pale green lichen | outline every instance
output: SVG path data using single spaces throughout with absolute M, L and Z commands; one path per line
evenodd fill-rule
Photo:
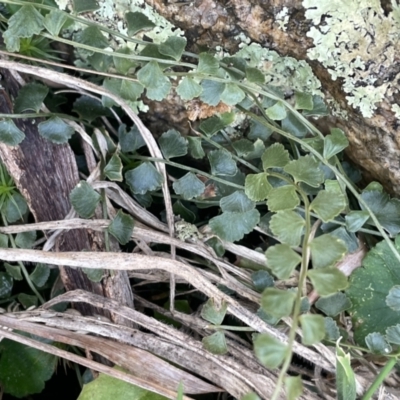
M 249 45 L 242 45 L 241 48 L 235 56 L 245 58 L 249 66 L 260 69 L 266 75 L 266 84 L 280 88 L 286 91 L 297 91 L 309 93 L 315 95 L 323 96 L 321 89 L 321 83 L 315 76 L 311 68 L 307 62 L 303 60 L 299 61 L 291 57 L 282 57 L 276 52 L 262 47 L 258 44 L 253 43 Z
M 281 11 L 279 11 L 276 15 L 275 22 L 278 23 L 279 27 L 282 31 L 286 31 L 287 30 L 287 26 L 286 26 L 289 20 L 288 9 L 287 7 L 283 7 Z
M 391 82 L 376 83 L 381 73 L 394 64 L 400 43 L 400 7 L 392 0 L 393 12 L 386 16 L 378 0 L 303 0 L 303 5 L 306 9 L 305 17 L 313 21 L 313 25 L 307 35 L 313 39 L 315 47 L 308 51 L 309 58 L 321 62 L 328 70 L 334 80 L 341 77 L 344 81 L 343 88 L 348 95 L 346 100 L 354 107 L 359 109 L 364 117 L 372 117 L 378 103 L 399 89 Z
M 398 118 L 400 121 L 400 106 L 398 104 L 394 104 L 394 106 L 393 104 L 391 109 L 395 114 L 397 119 Z
M 160 15 L 142 0 L 100 0 L 98 1 L 100 8 L 95 13 L 98 21 L 103 21 L 108 26 L 115 29 L 121 33 L 126 34 L 127 30 L 123 22 L 125 13 L 129 11 L 134 12 L 140 12 L 149 18 L 156 26 L 152 29 L 145 32 L 146 36 L 152 39 L 156 43 L 161 43 L 171 36 L 178 36 L 183 35 L 183 32 Z

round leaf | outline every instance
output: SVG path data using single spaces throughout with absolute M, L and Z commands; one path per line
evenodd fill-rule
M 267 173 L 260 173 L 258 174 L 247 174 L 245 181 L 245 193 L 251 200 L 256 201 L 261 201 L 266 199 L 272 187 L 267 178 Z
M 73 128 L 62 120 L 61 118 L 57 117 L 53 117 L 45 121 L 38 124 L 38 130 L 40 135 L 46 139 L 54 143 L 58 144 L 62 144 L 67 143 L 69 139 L 70 139 L 74 132 L 74 128 Z
M 262 155 L 263 169 L 266 170 L 269 168 L 283 167 L 290 162 L 289 153 L 285 148 L 281 143 L 277 143 L 268 147 Z
M 307 155 L 292 161 L 284 167 L 284 171 L 288 173 L 293 176 L 295 182 L 303 182 L 313 187 L 318 187 L 324 180 L 324 174 L 320 166 L 319 162 L 315 160 L 312 156 Z
M 292 273 L 294 269 L 301 261 L 301 257 L 293 250 L 288 245 L 284 244 L 277 244 L 268 248 L 265 254 L 267 259 L 267 264 L 270 269 L 274 275 L 280 279 L 288 279 Z
M 335 267 L 325 267 L 327 268 L 315 269 L 309 270 L 307 274 L 311 281 L 313 285 L 315 290 L 322 296 L 327 296 L 342 290 L 346 289 L 348 285 L 347 277 L 340 270 Z
M 176 87 L 176 91 L 180 97 L 184 100 L 191 100 L 194 98 L 199 96 L 203 90 L 202 87 L 191 78 L 189 77 L 184 77 L 180 82 L 177 88 Z
M 325 234 L 313 239 L 309 245 L 311 250 L 311 256 L 314 269 L 322 268 L 334 265 L 337 262 L 343 258 L 347 252 L 347 247 L 345 243 L 340 239 L 330 234 Z
M 90 218 L 92 217 L 99 202 L 101 197 L 86 181 L 80 181 L 75 188 L 71 191 L 70 196 L 70 200 L 73 207 L 80 217 L 85 218 Z
M 299 316 L 303 334 L 302 341 L 304 345 L 310 346 L 320 342 L 325 336 L 325 323 L 324 318 L 320 315 L 316 315 L 307 314 Z
M 296 294 L 292 291 L 286 291 L 275 288 L 266 288 L 262 295 L 261 302 L 261 306 L 264 311 L 269 314 L 278 318 L 289 316 L 291 314 L 296 296 Z
M 186 139 L 180 135 L 180 133 L 173 129 L 163 133 L 159 140 L 160 148 L 163 154 L 166 159 L 183 156 L 187 154 L 187 149 L 188 145 Z
M 287 185 L 275 188 L 270 191 L 268 195 L 267 206 L 271 212 L 275 212 L 283 210 L 292 210 L 300 204 L 300 200 L 297 194 L 296 189 L 293 185 Z
M 202 341 L 204 348 L 214 354 L 221 355 L 227 354 L 228 350 L 226 342 L 225 335 L 222 331 L 218 331 L 213 334 L 209 336 L 203 338 Z
M 227 175 L 232 176 L 236 174 L 237 170 L 236 162 L 232 158 L 232 154 L 225 150 L 215 150 L 209 152 L 208 155 L 211 167 L 211 173 L 214 175 L 223 175 L 221 176 Z
M 131 189 L 134 194 L 144 194 L 150 191 L 156 190 L 161 187 L 162 181 L 163 181 L 162 176 L 150 162 L 144 162 L 138 167 L 132 170 L 126 171 L 125 178 Z
M 281 242 L 294 247 L 299 246 L 303 232 L 305 224 L 305 220 L 297 213 L 293 211 L 289 210 L 280 211 L 272 216 L 269 227 L 273 234 L 278 237 Z
M 126 214 L 120 210 L 119 210 L 117 214 L 109 226 L 108 225 L 107 231 L 111 234 L 117 239 L 120 244 L 125 245 L 130 241 L 132 234 L 134 226 L 134 219 L 130 215 Z
M 227 212 L 213 218 L 209 221 L 209 225 L 213 232 L 220 238 L 227 241 L 232 242 L 240 240 L 244 237 L 245 234 L 251 233 L 258 223 L 260 218 L 259 211 L 254 209 L 243 213 Z
M 196 175 L 189 171 L 187 174 L 173 183 L 173 188 L 176 194 L 181 195 L 185 200 L 189 200 L 196 197 L 200 196 L 204 192 L 205 188 L 205 184 L 199 179 L 198 179 Z
M 0 142 L 10 146 L 16 146 L 20 144 L 25 137 L 25 135 L 15 124 L 12 119 L 6 119 L 0 122 Z
M 254 350 L 257 357 L 263 365 L 270 369 L 274 369 L 279 367 L 282 363 L 286 356 L 288 350 L 287 345 L 283 343 L 277 339 L 267 334 L 259 334 L 254 341 Z

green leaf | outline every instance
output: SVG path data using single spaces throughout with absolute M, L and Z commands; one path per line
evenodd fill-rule
M 207 104 L 212 106 L 216 106 L 219 104 L 221 95 L 225 87 L 224 83 L 204 79 L 201 83 L 202 91 L 200 96 L 200 100 Z
M 292 185 L 286 185 L 280 187 L 271 189 L 268 195 L 267 205 L 270 212 L 275 212 L 283 210 L 292 210 L 300 204 L 300 200 L 297 194 L 296 188 Z
M 266 288 L 262 294 L 261 301 L 261 306 L 264 311 L 269 314 L 278 318 L 289 316 L 292 312 L 296 295 L 293 291 L 282 290 L 275 288 Z
M 8 29 L 4 32 L 3 37 L 8 51 L 20 51 L 19 38 L 29 38 L 40 33 L 43 29 L 43 24 L 44 18 L 36 8 L 32 5 L 24 5 L 14 14 L 8 19 Z
M 124 80 L 112 78 L 108 78 L 103 81 L 103 87 L 113 93 L 122 98 L 129 103 L 135 103 L 143 92 L 144 88 L 140 83 Z M 108 97 L 102 96 L 102 103 L 104 107 L 113 107 L 116 103 Z
M 38 124 L 38 130 L 40 135 L 46 139 L 54 143 L 58 144 L 62 144 L 67 143 L 74 133 L 74 128 L 64 122 L 61 118 L 57 117 L 52 117 Z
M 136 125 L 134 125 L 130 131 L 126 132 L 126 125 L 123 124 L 119 126 L 118 133 L 119 141 L 121 148 L 122 152 L 126 153 L 130 152 L 134 152 L 138 149 L 146 145 L 146 144 Z
M 200 96 L 202 92 L 202 86 L 189 77 L 184 77 L 180 82 L 177 88 L 176 89 L 177 94 L 184 100 L 191 100 L 196 97 Z
M 325 336 L 325 325 L 324 318 L 320 315 L 304 314 L 299 317 L 302 329 L 303 336 L 302 339 L 302 343 L 305 345 L 310 346 L 320 342 Z
M 227 310 L 228 304 L 224 302 L 219 306 L 221 307 L 217 307 L 212 298 L 209 298 L 205 304 L 203 306 L 201 312 L 201 317 L 207 321 L 215 325 L 221 325 L 225 317 Z
M 176 194 L 182 196 L 185 200 L 189 200 L 199 196 L 204 192 L 205 188 L 205 184 L 199 179 L 198 179 L 196 175 L 189 171 L 187 174 L 173 183 L 173 188 Z
M 79 14 L 85 12 L 89 12 L 98 10 L 100 8 L 96 0 L 73 0 L 73 9 L 76 14 Z
M 98 378 L 93 380 L 89 383 L 85 384 L 77 400 L 94 400 L 92 399 L 101 400 L 125 400 L 129 399 L 140 400 L 166 400 L 166 397 L 160 395 L 113 377 L 100 373 Z
M 23 217 L 27 213 L 28 209 L 27 203 L 20 193 L 13 193 L 12 196 L 8 196 L 2 210 L 5 214 L 6 219 L 9 223 L 13 223 L 17 221 Z
M 98 203 L 100 202 L 101 196 L 85 181 L 80 181 L 76 186 L 71 192 L 69 197 L 72 205 L 74 209 L 80 217 L 85 218 L 90 218 L 93 216 Z
M 194 223 L 196 219 L 196 215 L 192 210 L 187 207 L 179 200 L 173 204 L 173 210 L 175 215 L 179 216 L 184 220 L 189 223 L 193 224 Z
M 289 210 L 280 211 L 272 216 L 269 227 L 272 232 L 281 242 L 294 247 L 299 246 L 303 232 L 305 224 L 305 220 L 297 213 L 293 211 Z
M 350 232 L 356 232 L 362 228 L 362 227 L 369 218 L 369 212 L 367 211 L 350 211 L 345 217 L 346 225 L 346 229 Z
M 127 244 L 130 240 L 133 232 L 134 224 L 134 219 L 130 215 L 125 213 L 120 210 L 118 210 L 117 214 L 108 227 L 107 231 L 116 238 L 121 245 Z
M 312 95 L 311 95 L 307 93 L 295 91 L 295 108 L 299 110 L 312 110 L 313 108 L 313 100 Z
M 291 376 L 284 379 L 287 396 L 287 400 L 295 400 L 299 397 L 300 397 L 303 391 L 303 385 L 302 380 L 300 376 Z
M 159 65 L 156 61 L 151 61 L 138 71 L 137 77 L 140 83 L 147 89 L 146 94 L 149 99 L 154 100 L 161 101 L 169 92 L 171 87 L 171 83 L 167 77 L 163 75 L 162 71 Z
M 287 245 L 285 244 L 277 244 L 268 248 L 265 254 L 267 259 L 267 264 L 270 269 L 274 275 L 280 279 L 288 279 L 291 275 L 294 269 L 302 260 L 299 254 L 298 254 Z
M 232 176 L 236 174 L 237 170 L 236 162 L 232 158 L 232 154 L 225 150 L 213 150 L 208 153 L 208 158 L 210 162 L 211 168 L 211 173 L 214 175 L 220 175 L 224 176 L 225 175 Z
M 315 290 L 322 296 L 327 296 L 335 293 L 341 290 L 345 289 L 349 286 L 347 278 L 345 274 L 335 267 L 325 267 L 325 268 L 309 270 L 307 274 L 311 281 Z
M 100 29 L 96 26 L 93 25 L 88 27 L 81 31 L 79 31 L 75 34 L 74 39 L 79 43 L 89 46 L 97 48 L 104 49 L 109 46 L 108 40 L 102 33 Z M 95 53 L 93 51 L 89 51 L 90 55 Z
M 260 270 L 253 273 L 252 273 L 251 277 L 253 284 L 255 288 L 258 292 L 262 292 L 264 290 L 268 287 L 273 287 L 274 285 L 274 281 L 273 277 L 266 271 Z
M 396 311 L 400 311 L 400 285 L 396 285 L 391 288 L 387 297 L 386 298 L 386 303 L 392 310 Z
M 315 211 L 323 222 L 327 222 L 331 221 L 343 211 L 344 211 L 347 205 L 346 198 L 343 193 L 338 182 L 336 181 L 329 181 L 325 181 L 325 186 L 326 190 L 319 191 L 316 197 L 311 204 L 311 209 Z
M 271 107 L 270 107 L 265 110 L 266 115 L 272 120 L 276 121 L 280 121 L 286 118 L 287 114 L 286 107 L 279 101 L 276 103 Z
M 25 137 L 25 135 L 15 124 L 12 119 L 5 119 L 2 121 L 0 121 L 0 142 L 10 146 L 16 146 L 20 144 Z
M 244 58 L 236 57 L 223 57 L 222 62 L 226 65 L 221 67 L 228 73 L 232 80 L 237 80 L 235 81 L 241 80 L 243 79 L 245 70 L 247 64 L 245 59 Z M 233 70 L 235 69 L 239 70 L 237 71 Z
M 267 334 L 258 334 L 254 342 L 254 350 L 257 357 L 264 366 L 268 368 L 273 369 L 277 368 L 281 365 L 287 354 L 288 349 L 286 344 L 282 343 L 279 339 L 273 337 Z
M 390 353 L 392 350 L 392 346 L 387 342 L 385 338 L 382 334 L 377 332 L 375 332 L 368 334 L 365 338 L 365 340 L 366 344 L 370 351 L 376 354 L 382 354 L 386 355 Z
M 162 175 L 158 172 L 156 168 L 149 162 L 144 162 L 138 167 L 134 169 L 130 170 L 125 173 L 125 178 L 131 189 L 134 194 L 144 194 L 149 191 L 153 191 L 159 189 L 163 181 Z
M 338 340 L 340 336 L 340 332 L 338 327 L 336 321 L 334 320 L 330 317 L 327 317 L 323 320 L 325 320 L 325 327 L 326 335 L 325 339 L 327 340 L 334 341 Z
M 275 143 L 267 148 L 263 154 L 262 157 L 263 168 L 265 171 L 269 168 L 280 168 L 284 167 L 288 164 L 290 160 L 289 156 L 289 152 L 285 149 L 283 145 L 279 143 Z
M 246 156 L 255 150 L 253 142 L 247 139 L 240 139 L 232 143 L 232 145 L 236 152 L 239 157 L 244 157 Z
M 91 122 L 97 118 L 102 117 L 109 114 L 108 109 L 103 106 L 99 100 L 92 97 L 86 96 L 80 96 L 73 104 L 73 110 L 83 119 Z
M 13 285 L 13 279 L 11 276 L 4 272 L 0 272 L 0 298 L 6 298 L 10 296 L 11 294 L 12 289 Z
M 245 93 L 237 84 L 231 83 L 227 83 L 224 90 L 221 95 L 220 100 L 224 102 L 224 103 L 228 105 L 233 106 L 241 102 L 245 97 Z
M 364 339 L 369 333 L 376 332 L 384 334 L 387 328 L 396 325 L 399 320 L 399 313 L 387 306 L 386 299 L 389 292 L 392 287 L 400 284 L 400 272 L 399 263 L 386 242 L 382 241 L 369 251 L 362 263 L 363 267 L 355 270 L 350 277 L 350 283 L 347 294 L 353 305 L 351 312 L 353 319 L 355 340 L 362 345 L 364 345 Z M 400 236 L 395 239 L 395 248 L 400 252 Z
M 332 295 L 325 297 L 321 297 L 314 305 L 327 316 L 334 317 L 338 315 L 342 312 L 350 308 L 352 304 L 348 297 L 342 292 L 339 292 Z
M 341 240 L 330 234 L 325 234 L 313 239 L 310 244 L 311 254 L 313 266 L 314 269 L 323 268 L 328 267 L 333 265 L 344 257 L 347 252 L 347 247 L 345 243 Z
M 361 197 L 375 215 L 381 225 L 393 236 L 400 232 L 400 201 L 397 199 L 390 199 L 389 195 L 385 193 L 375 190 L 364 190 Z M 369 220 L 367 223 L 374 224 L 372 220 Z M 359 204 L 361 208 L 364 209 L 363 205 Z
M 17 97 L 14 104 L 14 113 L 22 113 L 26 111 L 32 110 L 37 113 L 39 112 L 43 102 L 47 95 L 49 90 L 48 87 L 42 84 L 34 82 L 30 82 L 32 83 L 28 83 L 20 89 Z
M 254 150 L 251 152 L 245 155 L 244 156 L 245 159 L 248 160 L 260 159 L 265 150 L 265 146 L 263 142 L 259 139 L 257 139 L 253 144 Z
M 213 249 L 217 256 L 219 257 L 223 257 L 225 253 L 225 249 L 223 243 L 216 237 L 211 237 L 211 238 L 205 241 L 205 244 Z
M 189 152 L 191 156 L 192 157 L 196 159 L 202 159 L 205 155 L 205 153 L 202 147 L 202 139 L 200 138 L 187 136 L 188 144 L 188 146 Z
M 177 36 L 170 36 L 166 41 L 159 45 L 159 50 L 161 54 L 171 57 L 177 61 L 179 61 L 186 46 L 187 41 L 186 38 Z
M 8 245 L 9 239 L 8 235 L 4 234 L 0 234 L 0 248 L 8 248 Z
M 162 134 L 158 141 L 161 150 L 165 158 L 168 159 L 176 157 L 180 157 L 186 155 L 188 146 L 187 141 L 184 137 L 182 137 L 180 133 L 174 129 L 170 129 Z
M 50 270 L 49 266 L 44 264 L 38 263 L 35 268 L 33 272 L 30 274 L 30 278 L 34 284 L 38 287 L 43 287 L 47 281 L 50 275 Z
M 83 268 L 82 268 L 82 270 L 85 274 L 92 282 L 96 282 L 97 283 L 101 281 L 104 275 L 104 269 Z
M 22 232 L 17 234 L 15 239 L 15 243 L 17 247 L 21 248 L 30 249 L 32 248 L 35 242 L 37 235 L 36 236 L 36 231 L 30 231 L 28 232 Z
M 209 54 L 205 53 L 200 53 L 199 56 L 199 63 L 197 69 L 197 73 L 202 74 L 211 75 L 215 75 L 218 73 L 219 67 L 219 62 L 216 58 Z
M 305 110 L 303 111 L 303 115 L 308 117 L 313 116 L 324 116 L 329 115 L 328 109 L 327 108 L 322 97 L 318 96 L 313 96 L 312 100 L 313 102 L 313 109 L 311 110 Z
M 346 354 L 339 346 L 339 339 L 336 345 L 336 380 L 337 400 L 356 400 L 357 395 L 356 390 L 356 381 L 354 372 L 351 366 L 351 359 L 350 354 Z
M 398 345 L 400 345 L 400 324 L 396 324 L 398 325 L 392 326 L 386 329 L 386 338 L 388 342 Z
M 260 139 L 261 141 L 265 141 L 270 137 L 273 132 L 270 128 L 264 126 L 264 125 L 257 121 L 252 120 L 251 123 L 249 132 L 247 137 L 251 140 L 255 140 Z
M 227 354 L 228 350 L 224 332 L 220 331 L 218 331 L 213 334 L 209 336 L 203 337 L 202 342 L 204 346 L 205 349 L 214 354 L 221 355 Z
M 52 9 L 45 17 L 43 23 L 44 26 L 50 34 L 54 36 L 58 36 L 60 32 L 60 31 L 68 19 L 68 15 L 64 12 L 59 10 Z
M 299 158 L 290 162 L 284 167 L 284 171 L 292 175 L 296 183 L 299 182 L 303 182 L 313 187 L 318 187 L 324 180 L 324 174 L 320 166 L 319 162 L 315 160 L 312 156 L 307 155 Z
M 232 242 L 240 240 L 247 234 L 253 231 L 253 230 L 259 221 L 260 217 L 259 212 L 254 209 L 243 213 L 229 212 L 225 212 L 222 214 L 213 218 L 209 221 L 209 225 L 213 232 L 220 238 L 227 241 Z
M 242 396 L 240 400 L 262 400 L 253 392 L 251 392 L 249 393 L 244 396 Z
M 291 134 L 299 138 L 304 138 L 308 132 L 308 129 L 305 124 L 300 121 L 293 113 L 289 112 L 286 118 L 281 121 L 281 123 L 282 129 Z
M 259 69 L 250 67 L 247 67 L 245 71 L 246 75 L 246 79 L 250 82 L 256 83 L 259 84 L 263 84 L 265 80 L 265 76 Z
M 243 213 L 255 209 L 255 203 L 248 198 L 243 191 L 238 190 L 230 195 L 225 197 L 221 198 L 220 203 L 221 210 L 224 212 L 232 212 Z
M 125 15 L 125 19 L 127 23 L 128 33 L 129 36 L 133 36 L 140 31 L 144 30 L 148 30 L 154 28 L 156 25 L 146 16 L 143 13 L 139 12 L 127 12 Z
M 116 69 L 118 73 L 125 75 L 128 75 L 129 71 L 132 69 L 137 67 L 138 65 L 134 60 L 122 57 L 120 57 L 116 54 L 133 55 L 133 53 L 129 47 L 120 47 L 122 48 L 118 48 L 115 52 L 115 54 L 113 57 L 113 62 Z
M 19 281 L 23 279 L 22 272 L 21 274 L 21 269 L 19 265 L 12 265 L 7 263 L 3 263 L 4 266 L 8 275 L 9 275 L 15 280 Z
M 105 167 L 103 171 L 106 177 L 112 181 L 115 181 L 122 182 L 123 179 L 122 174 L 122 169 L 123 167 L 122 162 L 118 154 L 116 152 L 111 158 Z
M 210 137 L 223 128 L 230 124 L 234 120 L 230 117 L 234 115 L 231 113 L 226 113 L 221 115 L 221 117 L 215 116 L 213 116 L 202 121 L 199 126 L 199 129 L 209 137 Z
M 40 393 L 44 389 L 45 383 L 54 373 L 57 363 L 57 358 L 55 356 L 7 339 L 3 339 L 1 343 L 0 376 L 4 392 L 16 397 L 22 398 L 35 393 Z
M 272 188 L 271 184 L 268 181 L 267 177 L 268 177 L 267 173 L 260 173 L 258 174 L 247 174 L 245 181 L 245 193 L 251 200 L 256 201 L 261 201 L 266 199 L 268 195 Z
M 324 145 L 323 156 L 327 161 L 333 156 L 339 153 L 347 147 L 349 143 L 347 138 L 342 130 L 337 128 L 331 128 L 331 134 L 327 135 L 324 139 Z

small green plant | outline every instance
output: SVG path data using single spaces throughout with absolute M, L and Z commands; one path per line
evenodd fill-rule
M 400 203 L 383 192 L 379 185 L 372 184 L 360 192 L 350 177 L 358 174 L 343 161 L 341 154 L 348 144 L 345 133 L 334 126 L 325 137 L 308 119 L 329 113 L 322 98 L 298 89 L 290 100 L 285 100 L 281 83 L 272 86 L 263 72 L 254 66 L 252 56 L 244 53 L 227 57 L 205 52 L 195 55 L 185 52 L 186 38 L 172 35 L 161 43 L 148 43 L 133 37 L 139 32 L 155 26 L 146 16 L 130 12 L 124 14 L 128 35 L 112 31 L 74 15 L 85 10 L 77 8 L 72 15 L 53 6 L 9 0 L 3 3 L 18 5 L 9 18 L 3 17 L 6 50 L 47 58 L 42 52 L 50 53 L 45 45 L 38 54 L 33 51 L 43 39 L 71 44 L 77 49 L 81 64 L 101 80 L 102 89 L 120 98 L 134 110 L 145 110 L 141 96 L 160 102 L 173 91 L 185 102 L 196 101 L 212 115 L 193 124 L 193 136 L 184 136 L 176 130 L 167 130 L 155 141 L 144 136 L 137 126 L 127 127 L 117 116 L 113 121 L 118 127 L 113 136 L 98 128 L 99 119 L 117 104 L 109 97 L 96 98 L 80 95 L 73 107 L 92 134 L 92 143 L 100 162 L 101 178 L 120 183 L 145 209 L 164 195 L 166 203 L 172 188 L 172 211 L 190 225 L 199 224 L 199 235 L 177 236 L 180 240 L 201 241 L 219 256 L 224 254 L 226 242 L 238 242 L 251 248 L 251 236 L 257 228 L 271 243 L 263 248 L 266 264 L 254 266 L 253 289 L 262 292 L 258 315 L 273 326 L 291 317 L 287 344 L 264 332 L 254 336 L 254 351 L 267 368 L 281 368 L 272 400 L 279 398 L 284 385 L 291 400 L 302 394 L 302 379 L 286 375 L 290 366 L 299 327 L 302 333 L 302 344 L 312 346 L 322 342 L 336 347 L 338 399 L 356 399 L 355 377 L 351 367 L 352 348 L 387 356 L 386 375 L 397 361 L 400 329 L 397 319 L 400 278 L 396 272 L 399 261 Z M 55 143 L 67 143 L 75 131 L 68 122 L 72 117 L 53 113 L 38 114 L 49 92 L 44 85 L 32 83 L 25 86 L 15 102 L 16 112 L 34 111 L 34 114 L 22 114 L 24 118 L 43 116 L 47 119 L 39 124 L 39 134 Z M 228 351 L 224 332 L 230 328 L 222 324 L 226 311 L 226 305 L 217 308 L 209 298 L 201 315 L 215 326 L 216 333 L 203 339 L 204 346 L 213 353 L 224 354 Z M 367 256 L 362 267 L 349 277 L 335 265 L 358 248 L 357 233 L 377 236 L 383 239 Z M 81 181 L 70 195 L 72 205 L 81 218 L 91 218 L 100 202 L 104 205 L 104 192 L 98 193 L 87 181 Z M 107 230 L 123 245 L 129 243 L 134 225 L 133 219 L 120 210 Z M 13 118 L 21 118 L 21 114 L 3 116 L 0 125 L 0 142 L 16 147 L 25 136 L 13 122 Z M 346 310 L 354 319 L 354 342 L 343 340 L 337 316 Z M 7 217 L 20 201 L 5 187 L 0 202 L 4 222 L 16 222 Z M 298 272 L 297 288 L 283 289 L 274 284 L 270 274 L 282 282 Z M 62 38 L 62 28 L 76 22 L 86 26 L 71 39 Z M 311 312 L 304 288 L 308 282 L 321 297 Z M 125 42 L 111 52 L 105 34 Z M 364 397 L 369 399 L 376 387 L 385 377 L 381 374 Z M 176 228 L 167 215 L 170 233 Z M 193 160 L 198 161 L 199 168 L 191 167 Z M 1 180 L 10 181 L 3 170 Z M 103 206 L 103 217 L 111 219 Z M 101 280 L 101 272 L 90 279 Z

